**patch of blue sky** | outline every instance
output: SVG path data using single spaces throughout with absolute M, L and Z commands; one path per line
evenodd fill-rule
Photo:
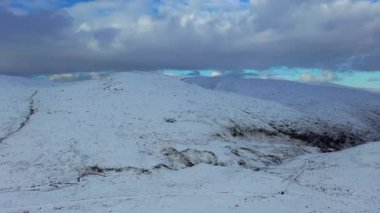
M 159 73 L 161 73 L 165 75 L 180 77 L 193 76 L 194 71 L 190 70 L 180 70 L 170 69 L 166 69 L 164 70 L 160 70 Z
M 250 5 L 250 0 L 240 0 L 240 5 L 244 7 L 246 7 Z
M 166 75 L 180 77 L 194 77 L 198 76 L 205 77 L 212 77 L 216 76 L 216 70 L 207 69 L 201 70 L 185 70 L 167 69 L 163 69 L 165 70 L 160 70 L 159 72 Z
M 237 76 L 243 78 L 278 79 L 292 81 L 301 81 L 302 75 L 306 73 L 312 76 L 316 79 L 320 79 L 326 71 L 321 69 L 315 68 L 291 68 L 284 66 L 279 67 L 274 67 L 266 70 L 246 69 L 239 72 L 235 71 L 220 71 L 208 69 L 206 70 L 177 70 L 173 69 L 167 70 L 161 70 L 160 73 L 167 75 L 181 77 L 193 77 L 195 76 L 210 77 L 230 75 Z M 321 79 L 325 83 L 332 83 L 334 84 L 352 87 L 369 89 L 373 89 L 380 90 L 380 71 L 330 71 L 333 76 L 331 79 Z
M 64 1 L 60 1 L 60 6 L 67 7 L 77 4 L 77 3 L 88 2 L 95 1 L 93 0 L 62 0 Z
M 375 89 L 379 90 L 380 88 L 380 71 L 351 71 L 349 72 L 338 72 L 336 73 L 337 79 L 332 82 L 341 85 L 360 88 Z
M 42 10 L 47 10 L 61 8 L 69 7 L 74 5 L 78 3 L 90 2 L 95 0 L 54 0 L 37 3 L 27 0 L 16 0 L 10 2 L 10 8 L 25 12 L 26 13 L 31 13 Z

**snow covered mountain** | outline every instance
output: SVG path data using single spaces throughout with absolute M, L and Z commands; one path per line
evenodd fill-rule
M 4 76 L 0 77 L 0 212 L 112 212 L 236 212 L 271 212 L 280 210 L 284 212 L 337 212 L 379 211 L 380 187 L 380 143 L 370 143 L 338 152 L 326 153 L 319 152 L 333 151 L 380 139 L 379 124 L 380 95 L 351 89 L 315 87 L 309 91 L 307 86 L 299 84 L 287 85 L 283 82 L 267 82 L 279 86 L 274 89 L 264 83 L 255 86 L 255 93 L 249 88 L 238 88 L 242 82 L 234 83 L 237 92 L 248 91 L 247 96 L 205 89 L 160 74 L 137 73 L 119 73 L 97 80 L 66 83 L 56 83 Z M 214 80 L 193 79 L 189 81 L 214 89 Z M 310 92 L 315 92 L 316 96 L 310 97 Z M 223 90 L 234 91 L 229 88 Z
M 313 85 L 281 80 L 245 79 L 240 78 L 239 77 L 218 77 L 212 78 L 200 77 L 183 79 L 184 81 L 201 86 L 205 88 L 230 92 L 262 100 L 274 102 L 286 106 L 303 114 L 303 120 L 306 120 L 306 129 L 300 129 L 300 125 L 291 127 L 303 135 L 299 138 L 297 138 L 302 140 L 304 135 L 308 135 L 308 131 L 312 132 L 311 136 L 318 139 L 322 144 L 316 141 L 307 141 L 322 147 L 326 141 L 336 141 L 329 148 L 341 149 L 343 144 L 349 143 L 356 144 L 362 142 L 369 141 L 380 140 L 380 93 L 370 92 L 361 90 L 329 85 Z M 282 131 L 286 131 L 286 128 L 281 127 Z M 325 138 L 319 136 L 327 136 Z

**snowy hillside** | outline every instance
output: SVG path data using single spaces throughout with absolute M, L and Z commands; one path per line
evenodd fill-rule
M 296 126 L 297 131 L 305 132 L 310 131 L 310 124 L 318 129 L 311 130 L 322 135 L 338 134 L 336 138 L 355 143 L 360 143 L 360 141 L 367 141 L 380 140 L 380 93 L 371 92 L 348 88 L 333 86 L 310 85 L 294 82 L 278 80 L 244 79 L 233 77 L 226 77 L 206 78 L 198 77 L 184 79 L 184 81 L 201 86 L 205 88 L 230 92 L 266 101 L 269 101 L 286 106 L 303 114 L 303 118 L 309 121 L 308 123 L 307 130 L 301 130 Z M 339 137 L 339 135 L 347 135 L 347 133 L 352 133 L 351 138 Z
M 0 76 L 0 212 L 111 212 L 236 212 L 272 212 L 278 210 L 285 212 L 336 212 L 341 210 L 345 212 L 375 212 L 380 210 L 378 202 L 380 198 L 380 143 L 371 143 L 338 152 L 324 153 L 319 151 L 334 151 L 361 143 L 379 140 L 379 95 L 354 90 L 314 87 L 318 100 L 308 97 L 308 87 L 296 84 L 304 93 L 293 93 L 294 97 L 289 96 L 282 82 L 278 82 L 279 88 L 270 90 L 264 83 L 255 88 L 262 96 L 249 92 L 250 97 L 206 89 L 165 76 L 137 72 L 115 74 L 101 79 L 68 83 L 55 83 Z M 274 94 L 274 98 L 266 98 L 266 94 Z M 238 92 L 246 90 L 238 87 Z M 340 94 L 346 97 L 337 99 Z

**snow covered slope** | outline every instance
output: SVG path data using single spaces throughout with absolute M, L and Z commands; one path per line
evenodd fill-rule
M 284 129 L 293 128 L 299 131 L 317 132 L 316 118 L 305 118 L 304 112 L 281 103 L 205 89 L 171 78 L 155 74 L 137 73 L 119 73 L 97 80 L 68 83 L 53 83 L 0 76 L 0 139 L 0 212 L 53 212 L 126 212 L 179 212 L 245 212 L 255 209 L 261 212 L 279 210 L 287 212 L 322 211 L 352 211 L 361 210 L 376 211 L 380 208 L 378 204 L 380 187 L 376 181 L 379 177 L 379 143 L 372 143 L 341 152 L 323 154 L 300 139 L 288 134 Z M 363 124 L 356 131 L 346 130 L 340 133 L 359 137 L 362 131 L 374 131 Z M 347 173 L 345 181 L 335 175 Z M 353 173 L 360 168 L 360 174 Z
M 312 85 L 294 82 L 278 80 L 244 79 L 233 77 L 225 77 L 207 78 L 198 77 L 184 79 L 184 81 L 201 86 L 205 88 L 230 92 L 251 97 L 262 100 L 274 102 L 288 107 L 302 113 L 304 118 L 311 122 L 307 122 L 320 130 L 312 130 L 323 134 L 331 134 L 331 132 L 339 132 L 339 134 L 346 134 L 349 132 L 353 133 L 351 142 L 355 141 L 367 141 L 380 140 L 380 93 L 377 93 L 343 87 L 322 85 Z M 310 130 L 310 124 L 306 127 Z

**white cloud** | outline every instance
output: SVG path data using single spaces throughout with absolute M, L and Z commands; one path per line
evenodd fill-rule
M 57 61 L 66 60 L 59 64 L 62 72 L 81 69 L 107 69 L 122 70 L 171 68 L 176 69 L 196 69 L 201 68 L 218 69 L 267 68 L 272 66 L 313 67 L 332 69 L 380 69 L 380 14 L 380 3 L 367 0 L 315 0 L 311 1 L 297 0 L 252 0 L 244 5 L 238 0 L 161 0 L 158 5 L 151 0 L 95 0 L 69 6 L 58 13 L 67 12 L 67 22 L 71 26 L 63 28 L 59 38 L 53 38 L 47 41 L 59 41 L 62 45 L 55 49 L 44 39 L 39 40 L 39 48 L 48 50 L 40 53 L 39 57 L 33 55 L 33 61 L 23 67 L 32 67 L 39 60 L 43 61 L 54 52 Z M 55 8 L 43 0 L 34 0 L 30 7 Z M 7 71 L 21 72 L 18 64 L 10 65 L 8 60 Z M 19 54 L 25 54 L 35 42 L 18 48 Z M 7 32 L 0 32 L 0 43 L 11 47 L 12 43 L 1 37 Z M 52 68 L 41 66 L 32 71 L 48 71 Z M 47 29 L 39 29 L 25 26 L 29 31 L 46 30 L 45 35 L 49 33 Z M 13 30 L 22 26 L 15 26 L 8 30 L 9 34 L 16 34 Z M 62 49 L 65 49 L 64 58 L 60 58 Z M 10 51 L 3 48 L 3 54 Z M 23 41 L 30 40 L 26 35 Z M 6 72 L 0 66 L 0 72 Z M 3 22 L 8 21 L 3 17 Z M 10 47 L 13 51 L 17 48 Z M 305 74 L 305 79 L 310 78 Z
M 307 71 L 302 73 L 299 80 L 305 82 L 309 82 L 324 83 L 333 81 L 338 79 L 333 71 L 326 71 L 321 71 L 323 72 L 313 74 L 313 73 Z

